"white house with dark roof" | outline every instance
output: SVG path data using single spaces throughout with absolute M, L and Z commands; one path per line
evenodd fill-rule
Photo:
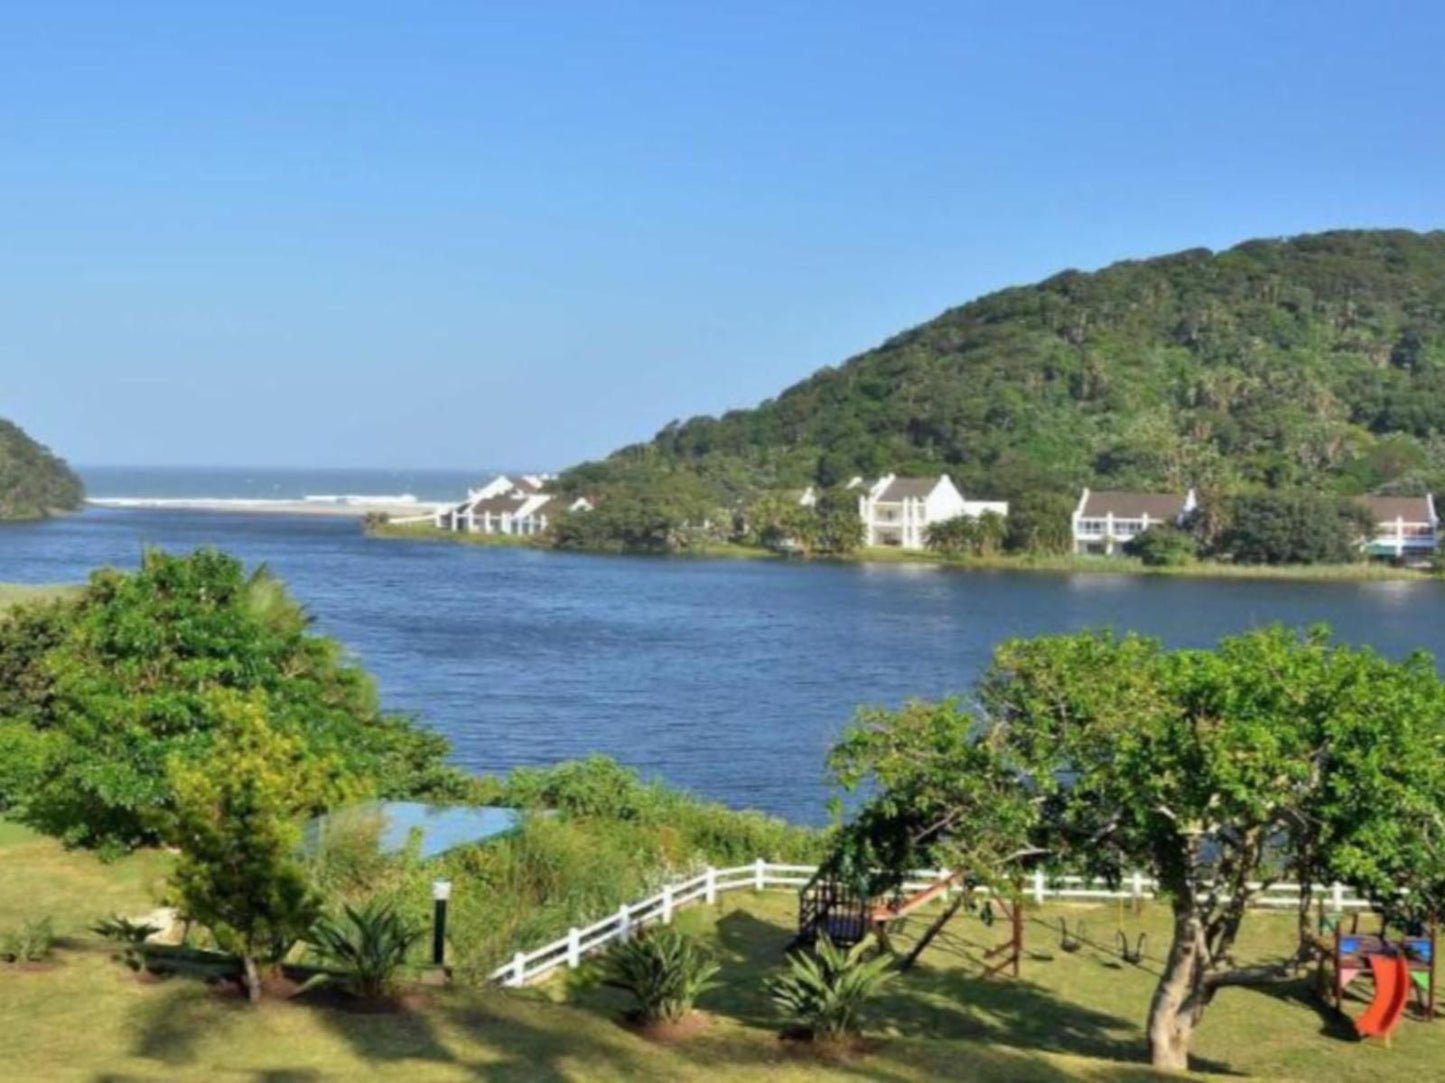
M 515 482 L 503 474 L 477 489 L 469 491 L 467 500 L 453 507 L 440 510 L 434 520 L 436 527 L 459 532 L 530 536 L 542 533 L 556 517 L 567 511 L 590 510 L 592 506 L 585 498 L 565 498 L 545 492 L 546 475 L 523 475 Z
M 1075 553 L 1117 555 L 1126 543 L 1152 526 L 1181 524 L 1198 506 L 1193 488 L 1184 493 L 1139 493 L 1085 489 L 1072 515 L 1073 544 Z
M 1370 512 L 1376 523 L 1374 536 L 1365 542 L 1365 548 L 1369 555 L 1403 561 L 1424 560 L 1433 556 L 1438 548 L 1439 521 L 1432 495 L 1417 497 L 1377 496 L 1360 497 L 1360 501 Z
M 987 512 L 1007 516 L 1009 504 L 998 501 L 967 501 L 946 473 L 937 477 L 901 477 L 889 474 L 875 480 L 859 497 L 859 514 L 864 528 L 864 545 L 870 547 L 897 547 L 907 549 L 923 549 L 926 544 L 927 526 L 963 515 L 977 517 Z M 855 479 L 848 488 L 863 487 L 862 479 Z

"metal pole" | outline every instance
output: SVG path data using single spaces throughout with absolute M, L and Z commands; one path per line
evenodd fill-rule
M 451 883 L 446 880 L 436 880 L 433 885 L 434 913 L 432 953 L 432 963 L 439 967 L 444 966 L 447 911 L 451 887 Z

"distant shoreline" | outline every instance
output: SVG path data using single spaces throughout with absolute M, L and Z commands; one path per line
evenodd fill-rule
M 436 510 L 449 505 L 439 502 L 421 501 L 405 495 L 396 496 L 330 495 L 290 499 L 237 498 L 176 498 L 120 497 L 87 498 L 85 507 L 113 510 L 224 512 L 228 513 L 300 515 L 361 518 L 374 513 L 384 514 L 394 519 L 430 517 Z
M 927 551 L 888 549 L 862 549 L 847 555 L 790 556 L 762 548 L 721 543 L 664 554 L 636 553 L 598 550 L 608 555 L 653 556 L 671 559 L 753 559 L 828 564 L 852 564 L 885 563 L 932 566 L 951 571 L 996 571 L 1058 574 L 1129 575 L 1179 578 L 1252 579 L 1312 581 L 1439 581 L 1439 576 L 1420 570 L 1373 563 L 1313 565 L 1239 565 L 1202 561 L 1176 566 L 1148 567 L 1135 558 L 1073 555 L 1006 555 L 951 558 Z M 445 531 L 423 523 L 390 523 L 367 527 L 368 536 L 382 539 L 475 546 L 549 548 L 534 537 Z M 571 549 L 558 551 L 585 552 L 590 550 Z

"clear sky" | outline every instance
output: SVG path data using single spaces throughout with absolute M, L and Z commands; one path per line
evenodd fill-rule
M 1175 249 L 1345 226 L 1445 227 L 1445 5 L 1435 2 L 827 3 L 426 2 L 144 3 L 9 0 L 0 6 L 0 410 L 78 463 L 387 466 L 562 465 L 650 435 L 670 419 L 750 404 L 945 308 L 1007 284 Z

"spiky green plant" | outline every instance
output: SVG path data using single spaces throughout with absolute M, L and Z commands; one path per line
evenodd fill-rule
M 137 922 L 120 915 L 113 915 L 91 926 L 91 931 L 100 936 L 121 946 L 120 960 L 131 970 L 139 971 L 144 964 L 144 945 L 151 936 L 161 931 L 160 926 L 144 922 Z
M 846 951 L 832 943 L 826 935 L 820 936 L 812 952 L 796 952 L 789 956 L 787 973 L 771 979 L 767 988 L 774 1005 L 816 1040 L 837 1040 L 861 1033 L 861 1012 L 867 1002 L 876 997 L 896 976 L 889 955 L 868 958 L 869 940 L 862 941 Z
M 48 957 L 53 951 L 56 940 L 51 919 L 47 916 L 23 922 L 0 938 L 0 959 L 9 962 L 38 962 Z
M 357 996 L 367 999 L 382 999 L 394 990 L 397 973 L 404 964 L 411 949 L 424 934 L 424 929 L 410 924 L 399 914 L 394 904 L 372 898 L 358 909 L 345 904 L 341 918 L 325 915 L 315 923 L 307 941 L 323 960 L 343 971 L 352 990 Z
M 658 926 L 640 933 L 630 940 L 615 944 L 606 955 L 605 984 L 631 992 L 637 1003 L 639 1019 L 646 1022 L 678 1022 L 691 1012 L 698 996 L 714 986 L 719 967 L 695 940 L 671 926 Z

